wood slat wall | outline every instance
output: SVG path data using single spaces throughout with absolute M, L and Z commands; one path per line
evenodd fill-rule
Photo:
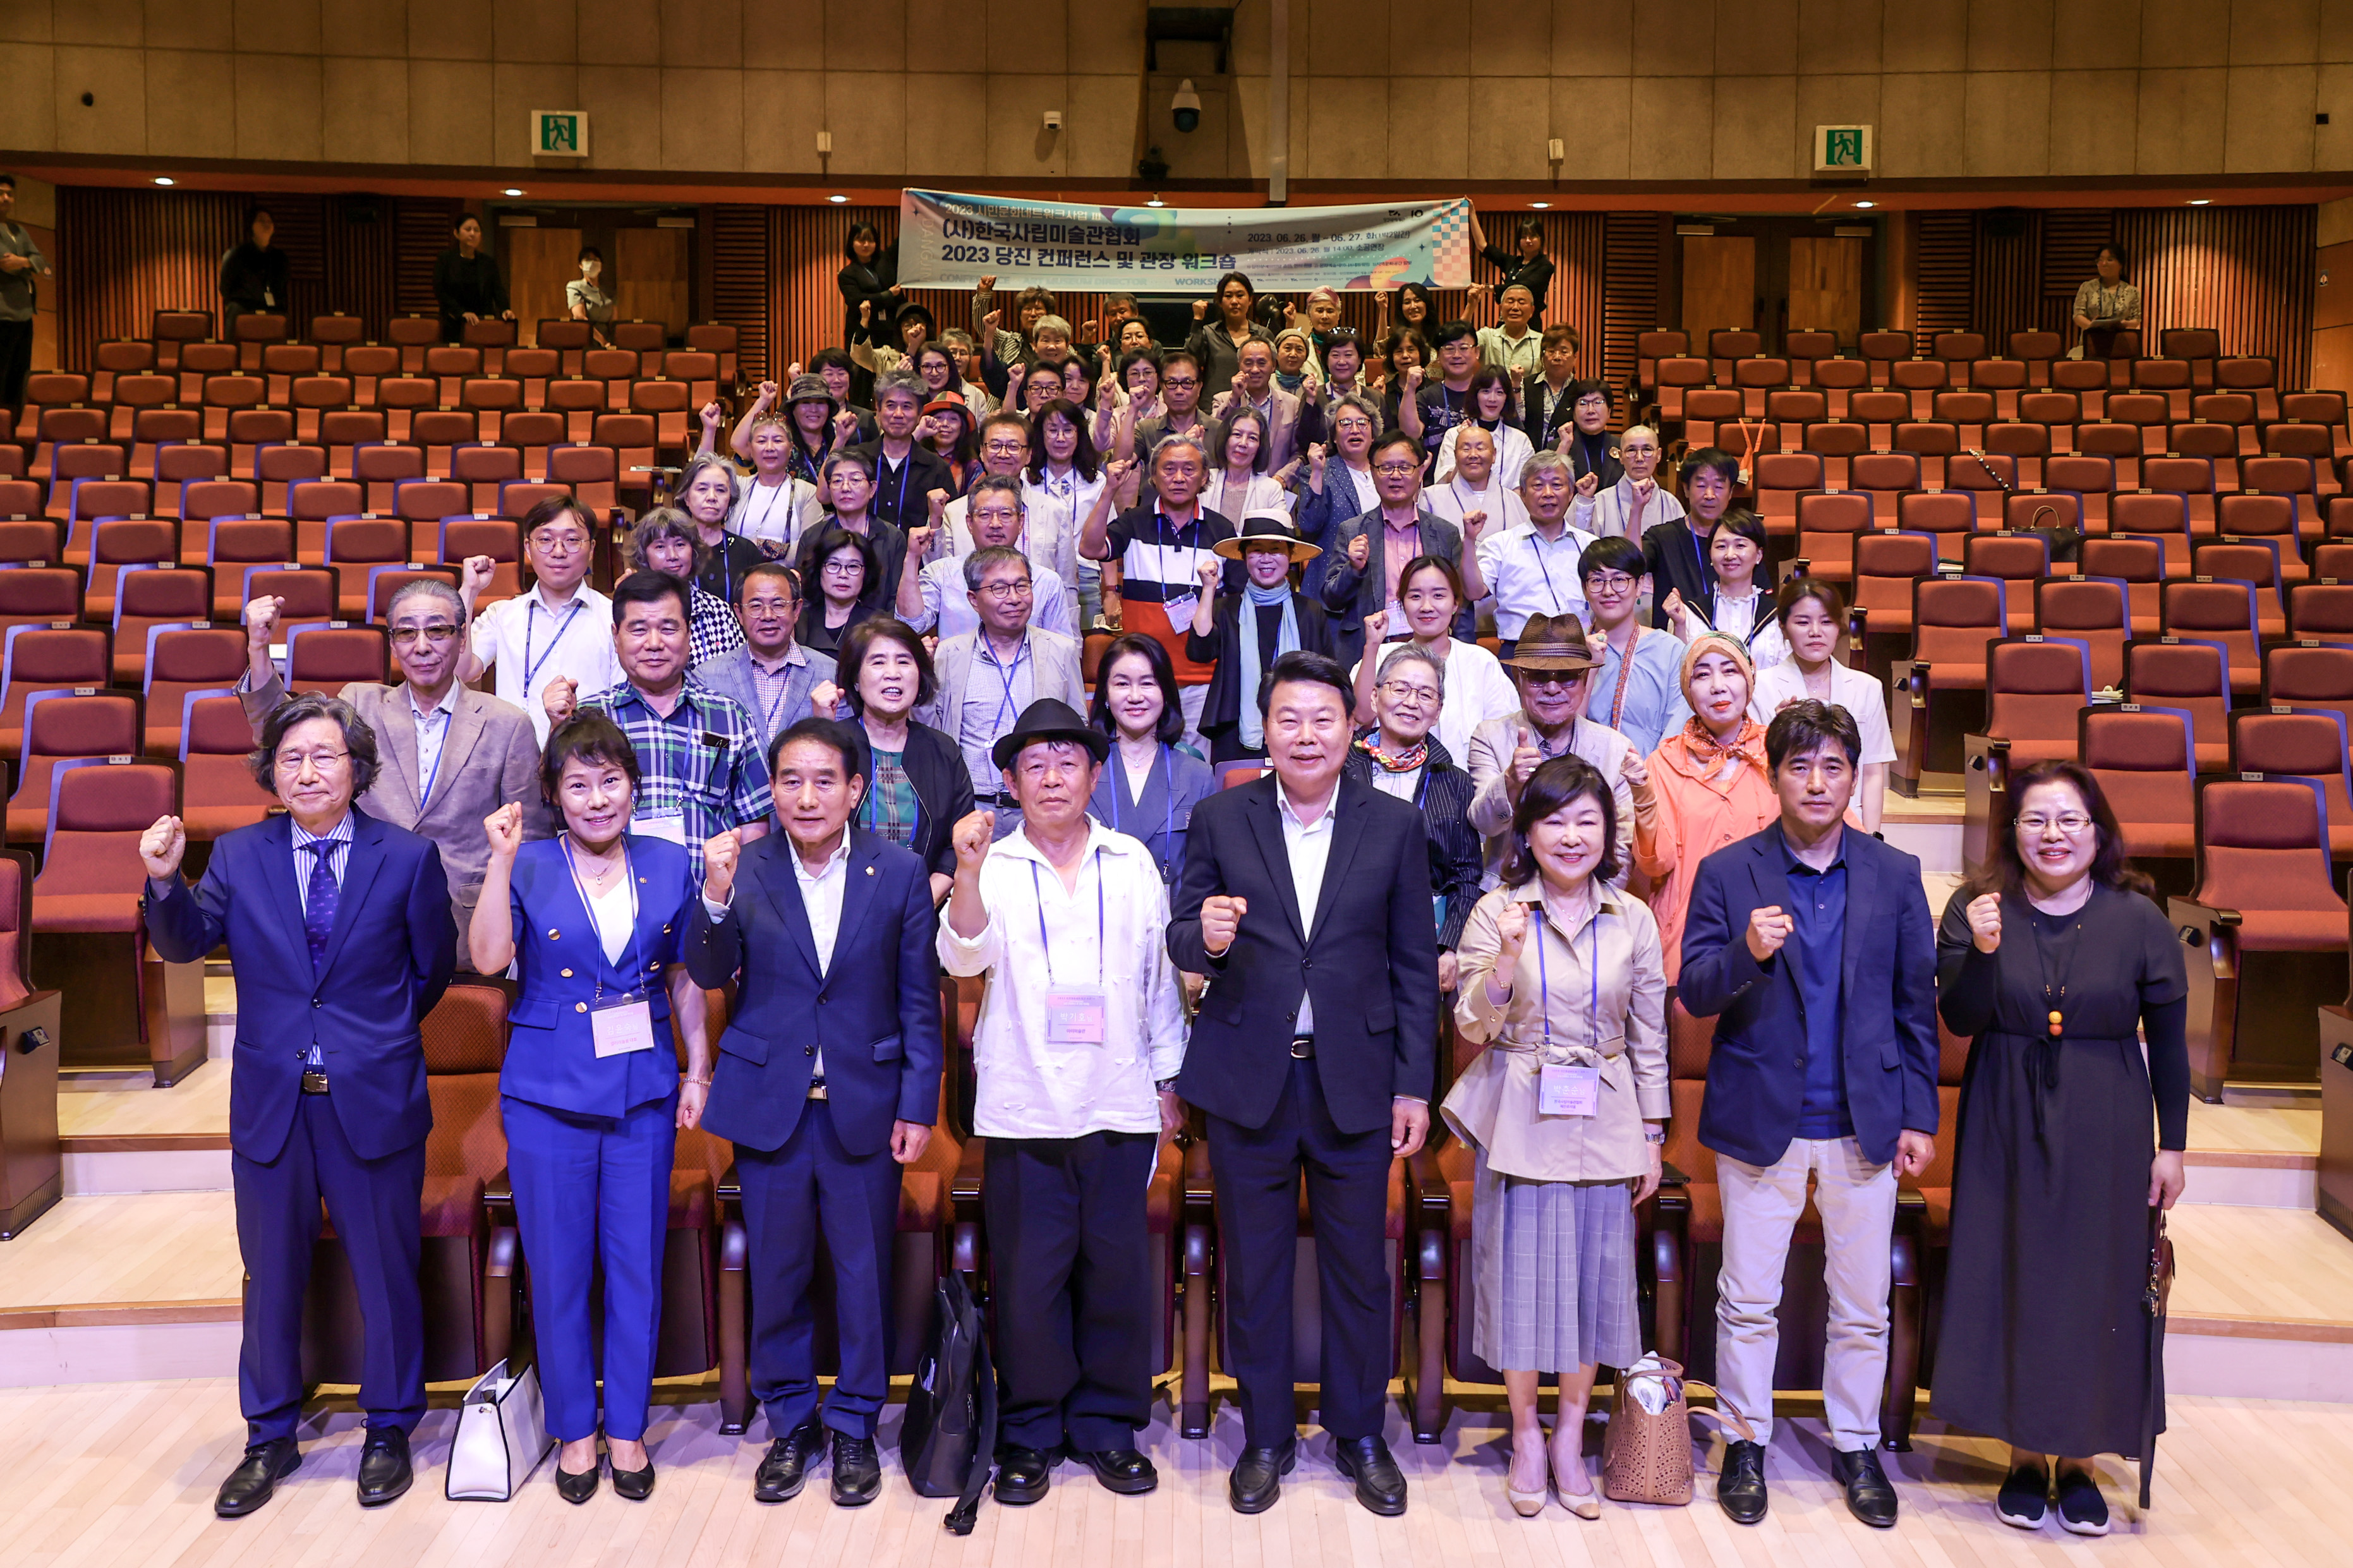
M 2309 381 L 2316 270 L 2316 208 L 2299 205 L 2119 210 L 2114 233 L 2134 259 L 2128 278 L 2142 288 L 2145 352 L 2155 353 L 2168 327 L 2211 327 L 2220 332 L 2221 353 L 2276 357 L 2281 387 L 2302 388 Z
M 1917 215 L 1916 226 L 1915 315 L 1914 332 L 1920 352 L 1926 353 L 1936 332 L 1971 331 L 1976 303 L 1974 296 L 1976 215 L 1967 212 L 1929 212 Z

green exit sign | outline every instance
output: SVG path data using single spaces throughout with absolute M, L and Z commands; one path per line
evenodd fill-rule
M 1813 168 L 1818 172 L 1867 172 L 1873 168 L 1873 128 L 1869 125 L 1831 125 L 1815 127 L 1813 141 Z
M 532 130 L 531 145 L 535 157 L 571 157 L 585 158 L 588 155 L 587 136 L 587 115 L 580 110 L 537 110 L 531 113 Z

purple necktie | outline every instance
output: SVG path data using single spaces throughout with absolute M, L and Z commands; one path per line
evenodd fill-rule
M 330 856 L 337 845 L 332 840 L 320 840 L 300 846 L 315 857 L 305 901 L 304 926 L 315 973 L 322 969 L 336 914 L 338 886 L 330 868 Z

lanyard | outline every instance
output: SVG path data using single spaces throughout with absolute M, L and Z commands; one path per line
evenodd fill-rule
M 1029 655 L 1029 646 L 1026 632 L 1009 669 L 999 662 L 984 629 L 979 635 L 980 650 L 992 668 L 997 672 L 1003 687 L 1003 694 L 993 724 L 996 732 L 1001 734 L 1006 731 L 1008 716 L 1014 700 L 1014 686 L 1022 664 Z
M 1174 524 L 1163 511 L 1156 514 L 1156 520 L 1176 536 L 1177 546 L 1187 550 L 1188 565 L 1192 554 L 1198 552 L 1199 545 L 1185 543 L 1182 536 L 1187 528 L 1198 531 L 1200 514 L 1198 509 L 1193 519 L 1183 524 Z M 1170 546 L 1166 541 L 1155 541 L 1155 563 L 1159 569 L 1159 579 L 1165 603 L 1171 582 L 1168 575 L 1167 556 Z
M 630 966 L 627 972 L 633 992 L 638 984 L 638 907 L 632 865 L 624 834 L 623 841 L 623 877 L 630 893 L 629 952 Z M 567 830 L 562 837 L 565 848 L 566 864 L 585 910 L 589 914 L 592 926 L 599 931 L 598 951 L 602 951 L 601 928 L 596 925 L 596 910 L 578 870 L 572 837 Z M 602 984 L 601 976 L 595 980 L 595 996 L 601 999 Z
M 1535 934 L 1538 951 L 1540 1002 L 1539 1011 L 1547 1054 L 1552 1042 L 1549 1016 L 1550 997 L 1544 931 L 1553 922 L 1540 894 L 1535 909 L 1539 928 Z M 1602 912 L 1596 894 L 1595 907 L 1589 924 L 1592 931 L 1588 964 L 1590 984 L 1588 1047 L 1598 1051 L 1599 926 Z
M 907 486 L 911 479 L 914 458 L 919 449 L 912 445 L 907 457 L 901 464 L 901 471 L 894 511 L 894 520 L 903 523 L 906 515 L 905 510 Z M 881 454 L 878 447 L 878 461 L 887 461 L 887 456 Z
M 1634 629 L 1634 636 L 1620 660 L 1620 670 L 1611 710 L 1610 728 L 1619 729 L 1630 686 L 1635 656 L 1643 628 L 1638 623 Z
M 790 666 L 786 665 L 773 678 L 779 683 L 776 697 L 766 704 L 764 714 L 764 723 L 768 733 L 774 735 L 778 715 L 789 692 L 791 676 Z M 756 681 L 765 675 L 755 663 L 752 668 Z
M 421 811 L 429 800 L 447 746 L 449 728 L 453 714 L 448 708 L 437 708 L 436 712 L 441 720 L 439 742 L 435 750 L 433 770 L 425 777 L 419 795 L 418 804 Z
M 1546 556 L 1545 542 L 1540 531 L 1532 527 L 1528 531 L 1532 535 L 1530 549 L 1546 584 L 1548 597 L 1553 606 L 1552 614 L 1557 616 L 1565 613 L 1556 585 L 1550 576 Z M 1564 521 L 1563 528 L 1564 537 L 1567 536 L 1567 524 Z
M 523 690 L 527 697 L 532 690 L 537 673 L 560 645 L 570 626 L 584 607 L 584 601 L 575 598 L 554 633 L 549 649 L 535 661 L 531 658 L 532 640 L 536 611 L 540 606 L 540 599 L 535 595 L 526 600 L 526 639 L 523 660 L 525 670 Z
M 1042 883 L 1036 860 L 1029 861 L 1033 881 L 1033 889 L 1044 963 L 1050 986 L 1055 984 L 1050 953 L 1050 943 L 1044 917 Z M 1098 984 L 1102 981 L 1104 966 L 1105 903 L 1099 850 L 1095 852 L 1098 901 Z

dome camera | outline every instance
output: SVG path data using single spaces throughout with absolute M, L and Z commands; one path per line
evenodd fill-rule
M 1172 100 L 1172 111 L 1175 127 L 1180 132 L 1191 132 L 1198 128 L 1201 115 L 1201 100 L 1190 79 L 1184 79 Z

